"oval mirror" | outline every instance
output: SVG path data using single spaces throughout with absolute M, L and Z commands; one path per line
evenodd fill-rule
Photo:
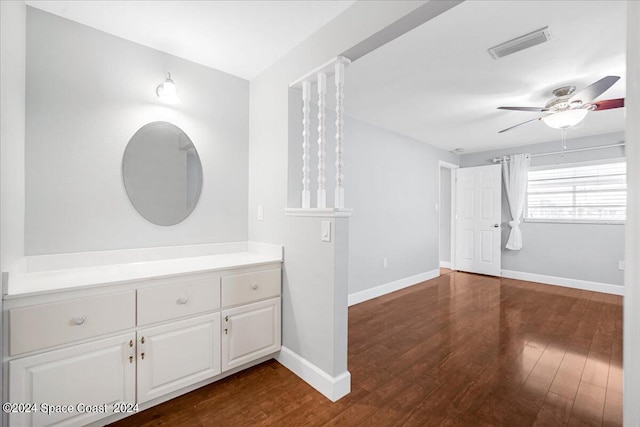
M 176 126 L 167 122 L 153 122 L 145 125 L 136 132 L 130 140 L 124 152 L 122 169 L 125 189 L 132 204 L 139 213 L 149 221 L 157 225 L 168 226 L 178 224 L 188 217 L 194 209 L 199 199 L 202 186 L 202 166 L 196 148 L 186 133 Z

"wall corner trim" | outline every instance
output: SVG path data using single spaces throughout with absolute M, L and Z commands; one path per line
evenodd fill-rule
M 276 360 L 334 403 L 351 392 L 351 374 L 347 371 L 335 377 L 333 377 L 303 357 L 284 346 L 282 346 L 279 354 L 276 358 Z
M 404 288 L 415 285 L 422 282 L 433 279 L 440 276 L 440 268 L 404 278 L 368 289 L 350 294 L 348 296 L 348 307 L 368 300 L 373 299 Z
M 610 294 L 617 295 L 624 295 L 624 286 L 575 279 L 543 275 L 532 273 L 518 271 L 502 270 L 501 274 L 503 278 L 515 279 L 540 283 L 545 284 L 565 287 L 585 290 Z

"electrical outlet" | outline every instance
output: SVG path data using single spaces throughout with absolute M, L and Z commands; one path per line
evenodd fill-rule
M 386 257 L 384 258 L 383 259 L 383 268 L 387 268 L 388 266 L 388 261 Z
M 620 260 L 618 266 L 619 270 L 625 270 L 625 262 L 624 260 Z

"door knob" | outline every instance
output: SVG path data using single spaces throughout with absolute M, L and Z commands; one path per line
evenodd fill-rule
M 494 224 L 493 227 L 495 228 L 499 228 L 499 224 Z

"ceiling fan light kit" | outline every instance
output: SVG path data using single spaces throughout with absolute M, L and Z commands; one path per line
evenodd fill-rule
M 542 121 L 548 126 L 555 129 L 567 129 L 572 127 L 583 121 L 589 111 L 590 110 L 584 109 L 570 109 L 553 114 L 542 118 Z
M 529 120 L 499 131 L 502 133 L 525 124 L 541 120 L 548 126 L 555 129 L 567 130 L 582 122 L 590 111 L 598 111 L 624 107 L 624 98 L 594 101 L 597 97 L 601 95 L 621 78 L 618 76 L 606 76 L 575 94 L 575 86 L 566 86 L 558 88 L 553 91 L 553 98 L 543 107 L 497 107 L 503 110 L 537 112 L 543 113 L 542 116 Z

